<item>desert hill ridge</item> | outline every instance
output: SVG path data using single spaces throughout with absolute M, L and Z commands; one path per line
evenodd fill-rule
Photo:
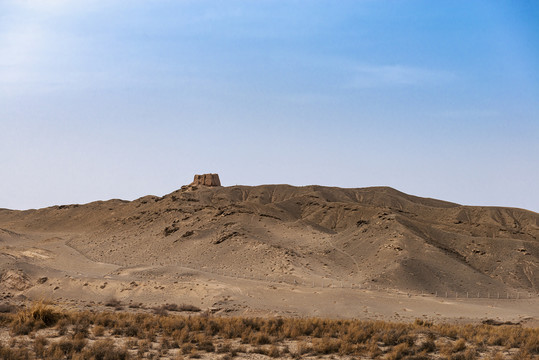
M 464 206 L 435 199 L 416 197 L 388 187 L 347 189 L 321 186 L 260 185 L 220 187 L 188 186 L 161 197 L 147 196 L 131 201 L 117 200 L 99 201 L 81 205 L 65 205 L 26 211 L 0 210 L 0 246 L 18 238 L 37 243 L 53 239 L 63 239 L 71 247 L 91 261 L 118 266 L 122 269 L 182 265 L 219 273 L 272 277 L 290 282 L 305 282 L 323 280 L 362 284 L 374 284 L 395 289 L 431 292 L 457 291 L 462 292 L 515 290 L 537 292 L 539 288 L 539 214 L 517 208 Z

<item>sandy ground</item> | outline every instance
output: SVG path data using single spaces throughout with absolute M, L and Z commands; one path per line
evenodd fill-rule
M 513 299 L 482 299 L 452 297 L 412 294 L 400 291 L 350 288 L 341 288 L 339 283 L 327 284 L 322 288 L 319 284 L 305 283 L 295 285 L 275 282 L 268 278 L 259 277 L 244 279 L 176 265 L 126 267 L 93 261 L 66 244 L 60 236 L 40 241 L 22 239 L 0 247 L 0 261 L 8 276 L 4 275 L 1 294 L 4 302 L 21 303 L 27 300 L 50 300 L 68 308 L 80 309 L 97 308 L 105 309 L 104 303 L 112 299 L 118 299 L 125 305 L 142 303 L 145 308 L 162 305 L 166 303 L 191 304 L 220 315 L 267 316 L 284 316 L 373 319 L 396 321 L 412 321 L 418 318 L 439 322 L 479 322 L 486 319 L 516 322 L 531 326 L 539 325 L 539 301 L 538 297 Z

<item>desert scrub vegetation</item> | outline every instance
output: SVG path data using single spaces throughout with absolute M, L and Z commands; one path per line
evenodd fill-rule
M 83 311 L 79 312 L 61 310 L 41 302 L 30 305 L 16 311 L 0 313 L 0 359 L 89 359 L 104 360 L 137 359 L 188 359 L 279 358 L 298 359 L 302 358 L 385 359 L 391 360 L 410 359 L 438 359 L 459 360 L 488 359 L 539 359 L 539 329 L 510 325 L 461 325 L 435 324 L 419 320 L 414 323 L 396 323 L 379 321 L 339 320 L 315 318 L 274 318 L 218 317 L 202 312 L 186 316 L 168 313 L 177 307 L 168 307 L 161 313 L 108 311 L 104 312 Z

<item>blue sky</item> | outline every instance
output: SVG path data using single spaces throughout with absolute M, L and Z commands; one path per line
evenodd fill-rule
M 0 0 L 0 208 L 24 209 L 113 198 L 133 199 L 148 194 L 164 195 L 191 181 L 195 173 L 218 172 L 224 185 L 281 183 L 357 187 L 388 185 L 408 193 L 471 205 L 513 206 L 539 211 L 539 5 L 532 1 L 198 1 Z

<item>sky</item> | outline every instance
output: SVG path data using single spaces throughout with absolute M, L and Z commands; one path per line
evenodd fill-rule
M 507 206 L 539 211 L 539 3 L 535 1 L 426 1 L 315 0 L 309 1 L 113 0 L 0 0 L 0 208 L 25 209 L 119 198 L 130 200 L 149 194 L 165 195 L 191 182 L 194 174 L 219 173 L 223 186 L 268 184 L 319 185 L 346 187 L 390 186 L 407 193 L 470 205 Z

